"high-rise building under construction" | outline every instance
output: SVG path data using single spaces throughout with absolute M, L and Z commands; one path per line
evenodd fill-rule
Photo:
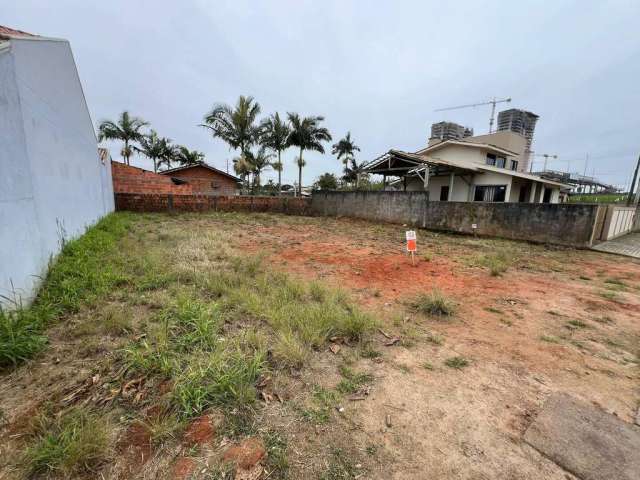
M 468 128 L 453 122 L 448 122 L 442 121 L 431 125 L 431 135 L 430 139 L 450 140 L 463 138 L 473 136 L 473 129 Z
M 529 171 L 532 161 L 532 152 L 531 147 L 533 140 L 535 127 L 539 116 L 531 112 L 519 109 L 509 109 L 498 113 L 498 131 L 511 131 L 519 134 L 525 137 L 526 141 L 526 147 L 520 159 L 522 171 Z
M 509 109 L 498 113 L 498 131 L 512 131 L 523 135 L 527 140 L 527 148 L 530 150 L 533 138 L 535 127 L 539 116 L 531 112 L 518 109 Z

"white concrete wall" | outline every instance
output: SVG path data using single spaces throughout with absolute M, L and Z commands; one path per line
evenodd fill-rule
M 114 209 L 110 167 L 101 163 L 97 151 L 97 142 L 69 44 L 65 41 L 47 40 L 11 39 L 9 50 L 0 51 L 0 229 L 0 295 L 10 295 L 13 287 L 18 295 L 28 300 L 32 297 L 51 257 L 59 252 L 62 238 L 69 239 L 77 237 L 104 215 Z

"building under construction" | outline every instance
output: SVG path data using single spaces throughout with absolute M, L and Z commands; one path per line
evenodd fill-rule
M 498 113 L 498 130 L 502 131 L 506 130 L 518 133 L 524 136 L 527 140 L 527 148 L 530 149 L 532 144 L 535 127 L 539 116 L 531 112 L 518 109 L 509 109 Z
M 473 136 L 473 129 L 468 128 L 453 122 L 442 121 L 431 125 L 431 134 L 430 139 L 449 140 L 454 140 Z

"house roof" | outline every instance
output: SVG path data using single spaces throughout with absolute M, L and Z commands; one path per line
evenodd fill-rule
M 509 156 L 517 156 L 518 153 L 487 143 L 481 143 L 469 142 L 461 140 L 446 140 L 415 152 L 417 154 L 421 154 L 431 153 L 440 149 L 446 146 L 455 145 L 472 148 L 478 148 L 502 155 Z
M 7 37 L 9 38 L 14 37 L 36 37 L 38 36 L 27 32 L 0 25 L 0 38 Z
M 459 171 L 478 173 L 488 172 L 497 173 L 550 185 L 561 187 L 566 187 L 566 184 L 545 179 L 541 177 L 512 170 L 480 164 L 473 164 L 465 162 L 461 162 L 439 158 L 432 155 L 424 155 L 425 149 L 422 154 L 410 153 L 397 150 L 391 150 L 385 154 L 379 157 L 366 166 L 365 170 L 370 173 L 402 176 L 403 175 L 416 175 L 420 172 L 424 171 L 427 166 L 432 167 L 442 167 L 447 171 Z
M 241 179 L 225 172 L 207 164 L 203 162 L 200 162 L 195 164 L 182 166 L 162 171 L 163 172 L 157 172 L 164 175 L 174 174 L 174 173 L 183 171 L 197 167 L 202 167 L 233 180 L 241 184 Z

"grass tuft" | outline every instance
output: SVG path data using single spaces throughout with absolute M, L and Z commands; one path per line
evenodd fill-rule
M 76 474 L 92 472 L 108 458 L 110 452 L 108 446 L 109 442 L 107 426 L 103 419 L 99 416 L 80 408 L 74 408 L 53 419 L 45 418 L 41 419 L 40 431 L 36 433 L 32 444 L 25 450 L 24 461 L 30 475 L 47 474 L 56 474 L 65 478 Z
M 416 311 L 426 315 L 437 316 L 450 316 L 454 314 L 456 310 L 456 305 L 452 300 L 445 296 L 439 291 L 439 290 L 435 289 L 432 292 L 421 294 L 414 299 L 409 305 Z
M 448 367 L 456 369 L 462 369 L 468 366 L 470 362 L 465 358 L 461 356 L 457 356 L 446 359 L 444 363 Z
M 361 372 L 356 372 L 345 366 L 340 366 L 340 372 L 343 378 L 337 386 L 336 389 L 343 394 L 352 394 L 357 392 L 360 387 L 372 382 L 374 378 L 373 375 Z
M 247 355 L 238 348 L 229 348 L 215 352 L 189 364 L 186 369 L 177 375 L 173 392 L 173 401 L 182 417 L 191 417 L 199 414 L 211 406 L 246 406 L 255 402 L 256 396 L 255 382 L 264 368 L 264 359 L 261 354 Z

